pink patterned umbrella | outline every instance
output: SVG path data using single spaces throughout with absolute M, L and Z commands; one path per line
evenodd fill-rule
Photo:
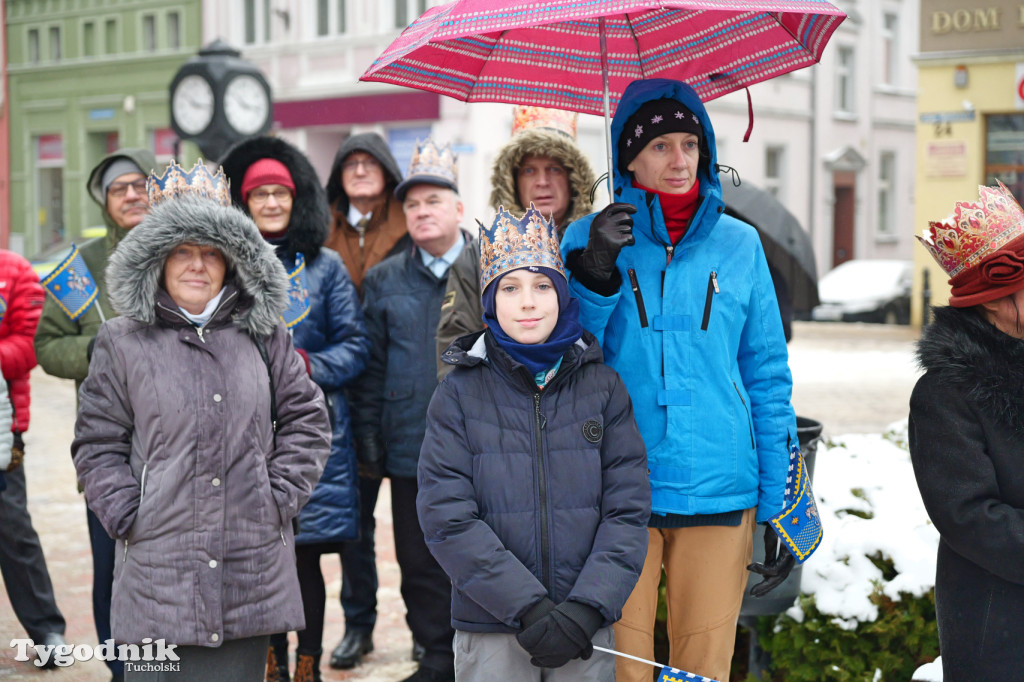
M 360 80 L 386 82 L 436 92 L 467 102 L 503 102 L 552 107 L 599 115 L 603 114 L 602 56 L 606 57 L 612 111 L 628 83 L 640 78 L 667 77 L 687 82 L 704 101 L 816 63 L 830 37 L 846 15 L 826 0 L 457 0 L 428 10 L 408 27 L 370 66 Z M 601 19 L 608 47 L 601 50 Z
M 826 0 L 457 0 L 430 9 L 411 24 L 369 67 L 360 80 L 385 82 L 435 92 L 468 102 L 503 102 L 550 107 L 605 116 L 608 120 L 628 84 L 636 79 L 664 77 L 687 82 L 704 101 L 818 62 L 827 41 L 846 15 Z

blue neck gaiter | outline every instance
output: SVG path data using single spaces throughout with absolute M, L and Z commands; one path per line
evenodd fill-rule
M 551 280 L 559 298 L 559 319 L 549 338 L 544 343 L 534 344 L 522 344 L 509 337 L 501 327 L 497 319 L 495 307 L 495 295 L 503 275 L 489 283 L 482 296 L 482 302 L 484 310 L 483 318 L 497 342 L 513 359 L 526 367 L 532 375 L 549 370 L 560 360 L 568 349 L 581 337 L 583 329 L 579 321 L 579 303 L 577 299 L 570 298 L 566 280 L 560 273 L 548 268 L 542 267 L 536 269 L 547 275 Z

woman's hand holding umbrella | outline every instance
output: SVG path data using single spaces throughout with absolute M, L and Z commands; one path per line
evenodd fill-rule
M 632 233 L 633 223 L 632 215 L 637 211 L 636 207 L 627 203 L 613 203 L 604 208 L 593 220 L 591 224 L 588 244 L 575 263 L 590 279 L 603 282 L 609 280 L 615 272 L 615 264 L 620 251 L 625 246 L 630 246 L 636 242 Z

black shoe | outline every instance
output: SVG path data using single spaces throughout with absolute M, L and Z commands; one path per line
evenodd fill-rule
M 373 651 L 372 633 L 358 630 L 347 630 L 343 638 L 332 653 L 329 664 L 332 669 L 350 669 L 360 664 L 363 656 Z
M 57 648 L 67 644 L 62 634 L 58 633 L 48 633 L 42 636 L 41 641 L 35 642 L 36 647 L 41 646 L 53 647 L 50 651 L 49 657 L 44 665 L 40 666 L 43 669 L 53 669 L 57 667 L 56 661 L 57 653 Z
M 418 642 L 414 637 L 413 641 L 411 657 L 413 661 L 417 663 L 421 661 L 425 652 L 425 647 Z
M 436 669 L 421 666 L 417 671 L 402 682 L 455 682 L 454 672 L 443 672 Z

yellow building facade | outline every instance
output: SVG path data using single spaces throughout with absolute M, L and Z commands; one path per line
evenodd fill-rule
M 914 233 L 919 236 L 931 220 L 942 220 L 952 212 L 955 202 L 978 198 L 978 185 L 994 185 L 998 179 L 1008 186 L 1020 202 L 1024 200 L 1024 3 L 1020 0 L 921 0 L 921 51 L 916 60 L 918 68 L 918 110 Z M 948 276 L 919 244 L 914 249 L 915 275 L 911 316 L 914 325 L 925 323 L 925 290 L 932 305 L 946 305 L 949 295 Z

